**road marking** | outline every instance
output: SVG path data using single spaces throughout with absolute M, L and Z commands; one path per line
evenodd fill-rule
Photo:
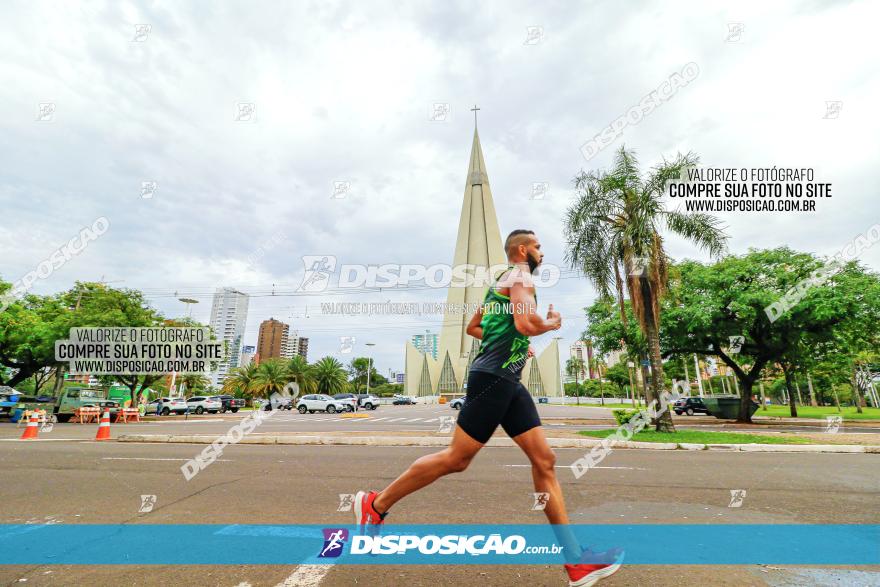
M 148 461 L 188 461 L 192 459 L 180 458 L 156 458 L 134 457 L 103 457 L 102 460 L 125 460 Z M 215 461 L 226 462 L 232 462 L 232 459 L 215 459 Z
M 372 418 L 371 420 L 374 422 L 385 420 L 389 419 L 387 418 L 389 417 L 383 417 L 379 418 Z
M 388 423 L 405 420 L 407 418 L 396 418 L 388 420 Z
M 275 587 L 318 587 L 333 565 L 299 565 L 290 576 Z
M 415 422 L 423 420 L 423 418 L 415 418 L 407 420 L 407 422 Z
M 35 438 L 22 442 L 31 442 L 38 441 L 36 442 L 55 441 L 80 441 L 93 440 L 86 438 Z M 0 441 L 13 442 L 18 442 L 21 440 L 18 438 L 3 438 L 5 439 L 0 439 Z
M 629 467 L 603 466 L 593 466 L 592 468 L 602 469 L 625 470 L 648 470 L 645 468 L 633 467 Z M 531 464 L 506 464 L 505 467 L 531 467 Z M 571 469 L 571 465 L 555 465 L 555 468 L 560 468 Z
M 424 423 L 428 423 L 437 421 L 439 419 L 437 418 L 431 418 L 433 419 L 425 420 Z

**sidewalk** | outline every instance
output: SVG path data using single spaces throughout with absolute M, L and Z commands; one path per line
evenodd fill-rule
M 336 445 L 444 447 L 449 445 L 451 436 L 447 434 L 416 432 L 383 432 L 379 434 L 363 432 L 324 432 L 318 433 L 253 433 L 241 439 L 240 444 L 283 445 Z M 677 450 L 699 451 L 704 450 L 732 452 L 827 453 L 880 453 L 880 445 L 822 444 L 805 445 L 763 444 L 696 444 L 684 443 L 620 442 L 613 445 L 614 449 Z M 218 439 L 216 435 L 175 435 L 124 434 L 116 438 L 118 442 L 210 444 Z M 550 432 L 547 437 L 551 448 L 573 448 L 590 449 L 601 444 L 602 440 L 582 437 L 572 433 Z M 512 440 L 502 435 L 492 436 L 487 446 L 510 447 L 517 445 Z

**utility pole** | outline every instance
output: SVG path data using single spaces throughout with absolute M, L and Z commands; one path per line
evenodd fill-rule
M 698 359 L 696 353 L 694 353 L 694 361 L 697 381 L 698 385 L 699 393 L 699 397 L 704 397 L 704 391 L 702 383 L 701 376 Z

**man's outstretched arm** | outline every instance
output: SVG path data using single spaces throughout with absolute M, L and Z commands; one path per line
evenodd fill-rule
M 533 288 L 527 287 L 521 283 L 515 283 L 510 288 L 510 298 L 515 326 L 520 333 L 526 336 L 536 336 L 561 328 L 561 315 L 553 309 L 553 304 L 549 305 L 546 319 L 537 314 L 537 306 L 534 294 Z

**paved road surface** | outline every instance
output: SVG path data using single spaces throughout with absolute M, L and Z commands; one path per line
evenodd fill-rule
M 222 459 L 186 483 L 178 467 L 202 448 L 194 445 L 70 442 L 0 443 L 2 522 L 117 523 L 294 523 L 349 524 L 349 513 L 337 512 L 338 494 L 384 485 L 427 449 L 412 447 L 287 446 L 238 445 L 227 448 Z M 880 523 L 880 455 L 683 452 L 627 450 L 614 452 L 597 468 L 577 481 L 565 468 L 559 471 L 573 523 Z M 185 585 L 238 587 L 276 586 L 469 585 L 564 585 L 562 570 L 554 566 L 380 567 L 247 566 L 0 567 L 0 585 Z M 402 523 L 543 523 L 543 513 L 531 510 L 533 492 L 526 457 L 513 448 L 486 448 L 466 472 L 446 478 L 394 507 L 393 520 Z M 602 586 L 764 585 L 880 585 L 879 568 L 677 567 L 628 566 Z M 731 488 L 748 490 L 741 508 L 728 508 Z M 157 495 L 155 510 L 139 515 L 141 494 Z M 558 450 L 560 467 L 581 456 L 578 450 Z

